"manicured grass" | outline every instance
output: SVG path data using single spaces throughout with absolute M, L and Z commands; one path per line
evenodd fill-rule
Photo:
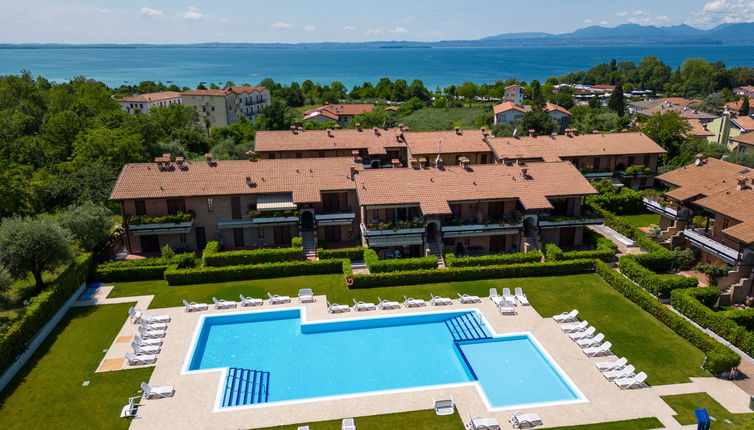
M 355 418 L 356 427 L 360 430 L 408 429 L 419 430 L 464 430 L 465 428 L 463 423 L 457 412 L 452 415 L 442 416 L 437 416 L 433 410 L 418 411 L 362 417 Z M 311 430 L 341 430 L 341 426 L 342 420 L 333 420 L 309 423 Z M 305 423 L 293 425 L 264 428 L 264 430 L 295 430 Z
M 580 310 L 580 317 L 589 321 L 613 343 L 612 351 L 621 356 L 626 356 L 637 369 L 648 374 L 648 384 L 661 384 L 687 382 L 690 376 L 709 376 L 701 367 L 704 357 L 703 353 L 643 310 L 610 288 L 595 274 L 570 276 L 502 279 L 353 290 L 346 289 L 341 275 L 327 275 L 179 286 L 168 286 L 165 281 L 150 281 L 117 284 L 110 297 L 119 297 L 154 294 L 153 308 L 180 306 L 183 298 L 192 301 L 211 303 L 212 296 L 237 301 L 239 294 L 266 298 L 266 292 L 296 297 L 299 288 L 312 288 L 317 295 L 325 294 L 331 302 L 352 305 L 353 299 L 376 302 L 378 298 L 402 301 L 404 296 L 427 299 L 432 294 L 456 298 L 456 292 L 487 297 L 491 288 L 508 288 L 523 287 L 532 304 L 541 315 L 547 317 L 576 308 Z
M 4 429 L 28 429 L 37 426 L 53 429 L 76 429 L 89 428 L 126 429 L 130 422 L 119 417 L 122 406 L 127 403 L 128 396 L 136 396 L 140 381 L 148 381 L 152 372 L 150 368 L 101 373 L 95 372 L 103 356 L 103 350 L 109 347 L 124 321 L 127 310 L 132 304 L 121 304 L 71 309 L 66 316 L 12 383 L 0 395 L 0 426 Z M 82 386 L 83 381 L 90 381 L 89 386 Z
M 731 413 L 706 393 L 694 393 L 681 395 L 665 396 L 661 398 L 676 412 L 675 418 L 681 425 L 697 424 L 694 409 L 706 409 L 711 419 L 715 419 L 711 424 L 711 429 L 744 429 L 753 415 L 748 413 L 740 414 L 735 414 Z M 724 421 L 729 419 L 730 423 Z
M 662 428 L 662 423 L 656 418 L 643 418 L 641 419 L 627 420 L 595 424 L 552 428 L 551 430 L 641 430 Z
M 406 116 L 398 118 L 400 122 L 415 131 L 438 130 L 451 130 L 458 121 L 462 129 L 473 129 L 478 127 L 474 123 L 476 119 L 485 114 L 492 114 L 492 110 L 488 107 L 474 106 L 476 107 L 450 108 L 425 108 L 414 112 Z
M 628 215 L 623 215 L 619 217 L 627 222 L 631 225 L 636 228 L 643 227 L 647 227 L 652 224 L 659 225 L 660 221 L 660 214 L 649 213 L 648 214 Z

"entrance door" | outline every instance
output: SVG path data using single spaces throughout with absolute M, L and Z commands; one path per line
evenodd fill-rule
M 490 248 L 489 248 L 491 252 L 504 252 L 506 243 L 506 235 L 496 235 L 494 236 L 490 236 Z
M 203 250 L 206 246 L 206 239 L 205 228 L 203 227 L 197 227 L 196 229 L 195 227 L 196 246 L 198 250 Z
M 562 228 L 560 230 L 559 247 L 572 247 L 575 242 L 575 228 Z
M 142 253 L 151 253 L 160 251 L 159 239 L 159 235 L 147 235 L 143 236 L 140 236 L 140 240 Z
M 310 211 L 306 211 L 301 214 L 301 221 L 302 229 L 306 231 L 309 231 L 313 229 L 314 224 L 313 213 Z

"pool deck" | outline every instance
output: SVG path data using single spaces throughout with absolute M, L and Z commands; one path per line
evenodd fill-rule
M 186 313 L 182 307 L 146 310 L 144 315 L 170 315 L 171 320 L 149 384 L 174 386 L 176 391 L 174 397 L 157 400 L 142 400 L 137 417 L 131 424 L 132 429 L 212 428 L 217 429 L 255 428 L 427 409 L 432 409 L 434 399 L 445 398 L 452 395 L 461 417 L 466 421 L 471 416 L 495 417 L 505 429 L 510 426 L 507 422 L 512 412 L 537 412 L 545 425 L 539 428 L 596 423 L 656 416 L 666 428 L 683 428 L 673 419 L 674 412 L 659 396 L 706 392 L 732 413 L 750 413 L 748 407 L 749 395 L 731 382 L 711 377 L 691 378 L 691 382 L 624 391 L 604 378 L 593 363 L 612 359 L 616 356 L 588 358 L 551 318 L 543 318 L 530 306 L 517 306 L 518 315 L 501 315 L 491 300 L 483 298 L 480 304 L 436 306 L 386 311 L 349 312 L 341 314 L 328 314 L 325 296 L 317 296 L 315 303 L 300 304 L 295 296 L 290 304 L 270 305 L 266 299 L 263 306 L 214 311 L 212 304 L 207 311 Z M 479 392 L 471 385 L 380 394 L 358 394 L 344 398 L 315 401 L 303 401 L 292 404 L 270 404 L 252 408 L 237 408 L 214 412 L 221 381 L 221 372 L 212 372 L 181 374 L 200 315 L 223 314 L 242 311 L 257 312 L 305 306 L 307 322 L 350 318 L 471 309 L 478 309 L 497 334 L 531 332 L 557 364 L 584 395 L 586 402 L 528 408 L 524 410 L 488 410 Z M 124 325 L 105 354 L 98 371 L 116 371 L 130 367 L 122 359 L 124 353 L 130 351 L 130 337 L 138 332 L 124 314 Z M 104 287 L 95 300 L 80 303 L 80 305 L 138 302 L 137 308 L 147 309 L 153 296 L 107 299 L 108 287 Z M 124 404 L 133 393 L 123 393 Z

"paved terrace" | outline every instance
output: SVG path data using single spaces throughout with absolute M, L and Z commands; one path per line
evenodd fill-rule
M 365 395 L 352 398 L 283 405 L 272 404 L 254 408 L 239 408 L 217 412 L 213 410 L 222 381 L 220 372 L 197 373 L 180 375 L 200 315 L 236 312 L 262 312 L 274 309 L 305 307 L 308 321 L 323 321 L 348 318 L 447 310 L 479 309 L 497 334 L 529 331 L 534 335 L 550 355 L 586 398 L 586 402 L 556 406 L 536 407 L 525 410 L 538 413 L 547 427 L 588 424 L 656 416 L 666 428 L 683 428 L 673 419 L 674 412 L 659 396 L 706 392 L 732 413 L 747 413 L 749 396 L 734 384 L 714 377 L 691 378 L 690 382 L 630 390 L 620 390 L 614 383 L 607 381 L 595 367 L 594 362 L 615 359 L 616 357 L 589 358 L 585 356 L 552 319 L 541 317 L 533 307 L 517 306 L 518 315 L 501 315 L 495 305 L 486 297 L 480 304 L 461 305 L 456 301 L 450 306 L 347 313 L 334 315 L 326 313 L 326 296 L 316 296 L 316 303 L 300 304 L 295 297 L 289 305 L 271 305 L 266 301 L 262 307 L 230 310 L 214 310 L 186 313 L 182 307 L 147 310 L 146 315 L 167 314 L 171 317 L 164 343 L 149 384 L 174 385 L 176 392 L 173 398 L 142 401 L 138 416 L 131 424 L 131 429 L 176 428 L 204 428 L 227 429 L 252 428 L 426 409 L 433 407 L 432 399 L 452 395 L 462 418 L 466 421 L 469 416 L 492 416 L 508 427 L 507 421 L 511 414 L 510 410 L 488 411 L 478 391 L 472 386 L 461 386 L 444 389 L 431 389 L 389 394 Z M 99 371 L 116 371 L 130 367 L 122 361 L 123 353 L 130 351 L 130 341 L 137 330 L 124 314 L 124 325 L 103 358 Z M 106 299 L 111 287 L 102 287 L 94 299 L 78 305 L 92 305 L 129 302 L 137 302 L 139 308 L 146 309 L 153 296 Z M 124 401 L 132 393 L 123 393 Z M 607 339 L 616 344 L 620 339 Z

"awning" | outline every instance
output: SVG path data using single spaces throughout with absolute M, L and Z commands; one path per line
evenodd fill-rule
M 395 246 L 418 245 L 423 244 L 423 234 L 411 234 L 409 235 L 400 235 L 380 237 L 381 236 L 372 237 L 368 237 L 367 240 L 370 247 L 384 247 Z
M 128 227 L 129 231 L 136 236 L 157 235 L 182 234 L 190 233 L 193 225 L 193 220 L 187 222 L 167 224 L 152 224 L 130 225 Z
M 245 221 L 236 221 L 218 222 L 218 229 L 229 229 L 238 228 L 253 227 L 253 220 L 247 220 Z
M 261 194 L 257 196 L 257 201 L 256 208 L 260 211 L 269 211 L 288 210 L 297 209 L 297 206 L 292 201 L 292 193 L 281 193 L 279 194 Z
M 355 213 L 340 213 L 338 214 L 317 214 L 315 218 L 318 224 L 322 226 L 335 225 L 348 225 L 352 224 L 355 218 Z
M 463 231 L 451 232 L 443 233 L 443 238 L 475 237 L 487 236 L 508 235 L 517 235 L 521 231 L 520 227 L 515 229 L 485 230 L 475 230 Z

